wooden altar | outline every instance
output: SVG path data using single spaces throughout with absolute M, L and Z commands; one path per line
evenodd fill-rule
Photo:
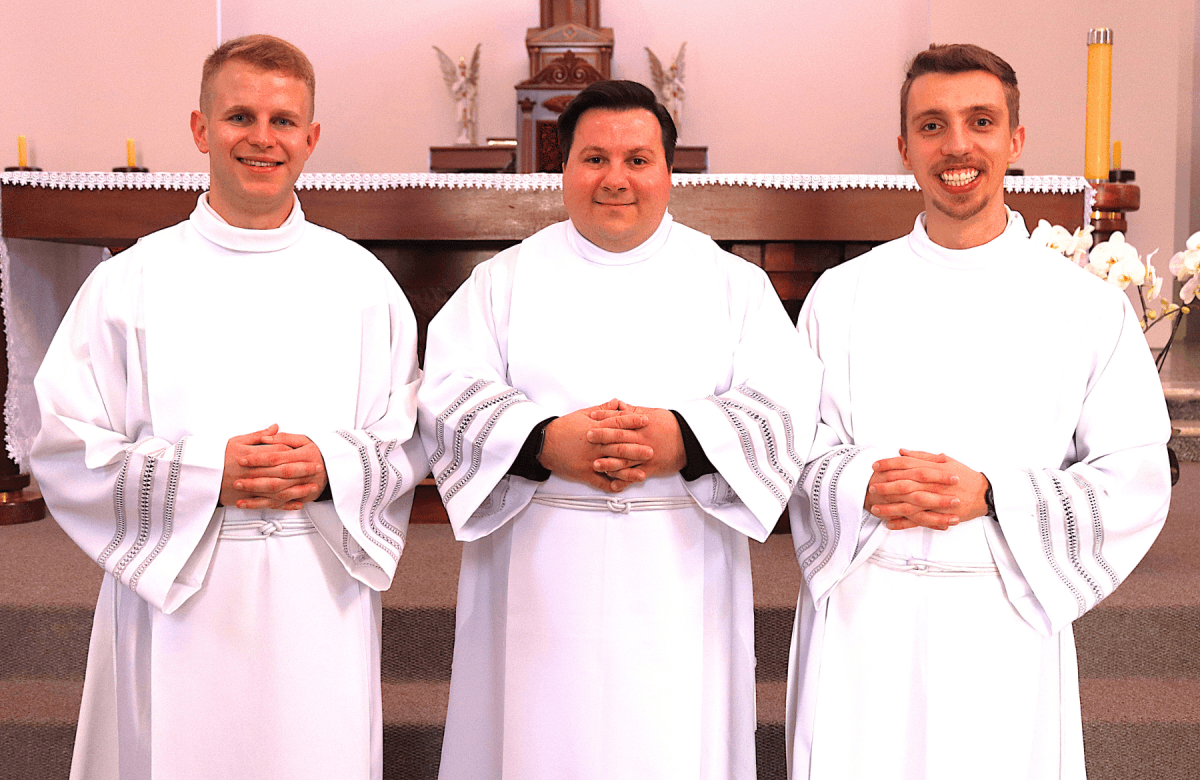
M 417 317 L 422 355 L 426 325 L 475 265 L 542 228 L 566 217 L 559 189 L 510 189 L 482 186 L 469 186 L 412 186 L 375 189 L 303 189 L 300 194 L 308 220 L 347 235 L 373 252 L 394 276 L 407 295 Z M 828 189 L 793 189 L 725 183 L 676 183 L 669 208 L 676 220 L 709 234 L 725 248 L 766 270 L 793 318 L 819 273 L 883 242 L 907 234 L 923 205 L 919 190 L 836 187 Z M 58 188 L 0 183 L 0 223 L 5 237 L 123 248 L 149 233 L 186 219 L 199 197 L 196 190 L 155 188 Z M 1082 225 L 1085 214 L 1085 192 L 1009 192 L 1005 201 L 1033 227 L 1040 218 L 1073 229 Z M 413 522 L 444 520 L 445 515 L 433 486 L 421 486 L 414 509 Z M 500 176 L 488 182 L 501 185 L 506 181 Z

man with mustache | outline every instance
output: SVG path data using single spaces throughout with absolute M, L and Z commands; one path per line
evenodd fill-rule
M 919 184 L 926 205 L 911 234 L 824 273 L 805 302 L 799 326 L 824 364 L 822 419 L 810 461 L 791 505 L 794 539 L 803 577 L 792 647 L 788 702 L 789 769 L 791 778 L 899 780 L 1054 778 L 1084 780 L 1084 756 L 1072 622 L 1114 590 L 1150 547 L 1166 516 L 1171 486 L 1165 445 L 1170 433 L 1163 396 L 1137 316 L 1122 292 L 1030 240 L 1021 216 L 1004 205 L 1003 176 L 1024 148 L 1015 72 L 997 55 L 972 45 L 933 46 L 914 57 L 901 91 L 900 156 Z

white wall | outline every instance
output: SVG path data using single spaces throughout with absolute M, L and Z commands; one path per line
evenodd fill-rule
M 826 4 L 750 0 L 733 4 L 664 0 L 604 0 L 602 23 L 615 29 L 614 76 L 649 81 L 645 45 L 667 59 L 688 41 L 685 141 L 709 145 L 712 170 L 719 172 L 900 172 L 894 153 L 895 94 L 904 60 L 925 43 L 928 19 L 923 0 L 855 0 Z M 335 4 L 314 0 L 220 0 L 224 37 L 266 31 L 296 41 L 314 61 L 318 77 L 317 113 L 323 125 L 322 141 L 308 168 L 312 171 L 390 172 L 427 170 L 429 145 L 451 144 L 455 136 L 452 104 L 443 86 L 433 44 L 458 57 L 482 42 L 483 74 L 479 109 L 481 137 L 515 135 L 515 83 L 529 75 L 523 35 L 538 22 L 537 0 L 440 0 L 349 0 Z M 8 75 L 0 87 L 0 163 L 15 164 L 15 135 L 28 134 L 36 164 L 49 170 L 104 170 L 123 163 L 124 137 L 137 137 L 143 163 L 153 170 L 199 170 L 205 167 L 187 132 L 187 116 L 195 105 L 201 61 L 216 42 L 216 0 L 57 2 L 57 10 L 39 10 L 27 0 L 0 0 L 18 46 L 0 47 L 0 69 Z
M 1087 29 L 1098 25 L 1115 28 L 1113 138 L 1123 141 L 1126 165 L 1137 170 L 1144 205 L 1131 218 L 1130 241 L 1146 252 L 1160 246 L 1163 264 L 1191 230 L 1193 115 L 1200 111 L 1192 92 L 1198 0 L 1157 0 L 1149 5 L 1110 0 L 847 0 L 835 3 L 757 0 L 723 3 L 688 0 L 603 0 L 602 24 L 615 29 L 614 76 L 648 81 L 646 46 L 668 59 L 687 41 L 687 102 L 683 117 L 684 142 L 708 145 L 713 172 L 900 173 L 895 146 L 898 89 L 905 60 L 930 42 L 977 42 L 1011 61 L 1022 84 L 1022 118 L 1029 135 L 1023 164 L 1028 174 L 1077 174 L 1082 171 Z M 515 135 L 515 83 L 528 75 L 524 33 L 538 21 L 537 0 L 343 0 L 63 0 L 52 3 L 0 0 L 7 36 L 0 53 L 0 164 L 16 164 L 16 135 L 29 135 L 34 164 L 50 170 L 105 170 L 124 163 L 124 138 L 137 138 L 141 162 L 154 170 L 203 170 L 207 163 L 190 142 L 188 114 L 196 104 L 201 61 L 216 43 L 218 1 L 224 37 L 262 31 L 289 38 L 306 50 L 318 70 L 317 116 L 324 131 L 309 171 L 387 172 L 428 170 L 428 146 L 450 144 L 455 136 L 453 112 L 432 47 L 436 44 L 457 58 L 483 43 L 480 137 Z
M 198 100 L 200 70 L 204 58 L 214 45 L 216 25 L 214 0 L 122 0 L 86 1 L 0 0 L 4 35 L 0 55 L 0 166 L 17 165 L 17 135 L 28 136 L 32 165 L 59 171 L 109 170 L 126 164 L 125 138 L 136 138 L 139 159 L 155 170 L 202 170 L 208 166 L 189 140 L 188 116 Z

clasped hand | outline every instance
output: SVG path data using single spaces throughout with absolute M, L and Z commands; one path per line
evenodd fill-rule
M 686 463 L 681 433 L 674 415 L 667 409 L 637 407 L 614 399 L 604 404 L 580 410 L 556 419 L 547 426 L 540 461 L 543 466 L 561 478 L 584 483 L 604 492 L 620 492 L 631 484 L 643 482 L 648 478 L 678 472 Z
M 220 504 L 245 509 L 275 509 L 296 510 L 321 494 L 328 482 L 323 459 L 318 447 L 306 436 L 279 432 L 279 426 L 274 424 L 266 429 L 231 438 L 226 449 L 220 496 Z
M 869 482 L 864 507 L 874 515 L 884 520 L 890 530 L 902 530 L 917 527 L 945 530 L 964 521 L 985 515 L 987 511 L 985 496 L 988 483 L 984 475 L 945 455 L 900 449 L 898 457 L 883 459 L 873 464 L 874 472 Z

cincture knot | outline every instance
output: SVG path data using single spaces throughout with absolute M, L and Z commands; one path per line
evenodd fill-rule
M 610 511 L 623 514 L 628 514 L 630 511 L 630 504 L 622 499 L 616 498 L 611 498 L 607 500 L 607 505 Z
M 281 521 L 273 519 L 265 522 L 261 529 L 261 532 L 264 537 L 268 537 L 277 532 L 282 531 L 284 527 Z

